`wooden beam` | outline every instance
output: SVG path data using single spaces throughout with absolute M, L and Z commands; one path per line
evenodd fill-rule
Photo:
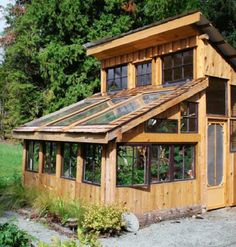
M 56 176 L 59 180 L 61 178 L 62 164 L 62 149 L 61 145 L 62 145 L 59 141 L 57 144 L 56 162 Z
M 23 148 L 22 163 L 22 172 L 23 176 L 22 179 L 22 183 L 25 184 L 25 178 L 26 164 L 27 160 L 26 162 L 27 156 L 27 148 L 26 141 L 24 140 L 23 144 Z

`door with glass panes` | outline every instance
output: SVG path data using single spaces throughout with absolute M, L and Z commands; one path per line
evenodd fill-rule
M 226 148 L 225 141 L 225 134 L 226 122 L 208 122 L 208 137 L 207 142 L 208 140 L 207 149 L 207 205 L 208 209 L 220 208 L 225 206 L 225 178 L 226 166 L 225 159 L 226 157 L 225 152 L 226 154 L 225 146 Z

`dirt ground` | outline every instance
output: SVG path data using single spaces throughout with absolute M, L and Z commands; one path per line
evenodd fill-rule
M 149 227 L 140 230 L 135 234 L 131 233 L 123 235 L 118 238 L 114 238 L 104 239 L 101 241 L 104 247 L 151 247 L 155 246 L 160 247 L 205 247 L 212 246 L 217 247 L 236 246 L 236 207 L 232 208 L 228 208 L 211 211 L 204 214 L 202 219 L 187 218 L 178 220 L 167 221 L 154 224 Z
M 219 247 L 236 246 L 236 207 L 232 208 L 228 208 L 211 211 L 204 214 L 202 219 L 187 218 L 176 220 L 166 221 L 155 224 L 140 230 L 136 233 L 126 233 L 119 237 L 113 238 L 99 239 L 104 247 L 182 247 Z M 22 229 L 29 232 L 32 236 L 45 242 L 49 243 L 51 238 L 55 236 L 63 240 L 67 239 L 67 237 L 57 232 L 50 230 L 44 225 L 29 220 L 17 214 L 9 212 L 5 214 L 5 216 L 0 218 L 0 224 L 10 219 L 15 218 L 18 226 Z

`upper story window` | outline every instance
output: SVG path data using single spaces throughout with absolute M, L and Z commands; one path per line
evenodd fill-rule
M 163 60 L 163 84 L 171 84 L 173 83 L 180 82 L 193 79 L 193 50 L 186 50 L 188 51 L 184 51 L 164 56 L 162 62 Z
M 123 65 L 121 66 L 110 68 L 107 69 L 107 80 L 106 78 L 107 84 L 107 91 L 117 91 L 128 88 L 127 87 L 128 76 L 127 69 L 127 65 Z
M 236 86 L 231 85 L 231 115 L 232 117 L 236 117 Z
M 178 120 L 176 119 L 166 119 L 152 118 L 147 121 L 146 120 L 145 127 L 145 131 L 148 133 L 178 133 Z
M 207 114 L 220 115 L 226 115 L 227 111 L 227 107 L 226 98 L 227 98 L 226 93 L 226 88 L 227 80 L 219 78 L 211 77 L 209 79 L 209 85 L 207 89 L 206 90 L 206 110 Z
M 152 76 L 152 63 L 151 61 L 149 62 L 136 65 L 136 86 L 142 86 L 149 85 L 151 84 Z

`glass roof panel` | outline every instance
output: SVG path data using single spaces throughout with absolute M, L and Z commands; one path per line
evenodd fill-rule
M 66 126 L 71 124 L 82 119 L 92 115 L 101 111 L 109 107 L 109 106 L 108 102 L 105 102 L 101 103 L 88 109 L 71 116 L 59 121 L 54 123 L 48 126 Z
M 61 109 L 61 110 L 55 112 L 40 118 L 36 120 L 30 122 L 24 125 L 26 127 L 38 127 L 44 125 L 62 117 L 77 111 L 85 108 L 100 101 L 105 100 L 102 98 L 100 99 L 90 99 L 84 100 L 69 106 Z
M 107 124 L 113 121 L 130 113 L 136 111 L 140 108 L 141 108 L 145 105 L 150 103 L 156 100 L 161 96 L 165 94 L 168 94 L 174 91 L 168 91 L 154 92 L 150 93 L 146 93 L 137 98 L 136 96 L 135 99 L 130 98 L 130 100 L 124 104 L 116 107 L 94 118 L 89 120 L 82 124 L 83 125 L 92 125 Z

